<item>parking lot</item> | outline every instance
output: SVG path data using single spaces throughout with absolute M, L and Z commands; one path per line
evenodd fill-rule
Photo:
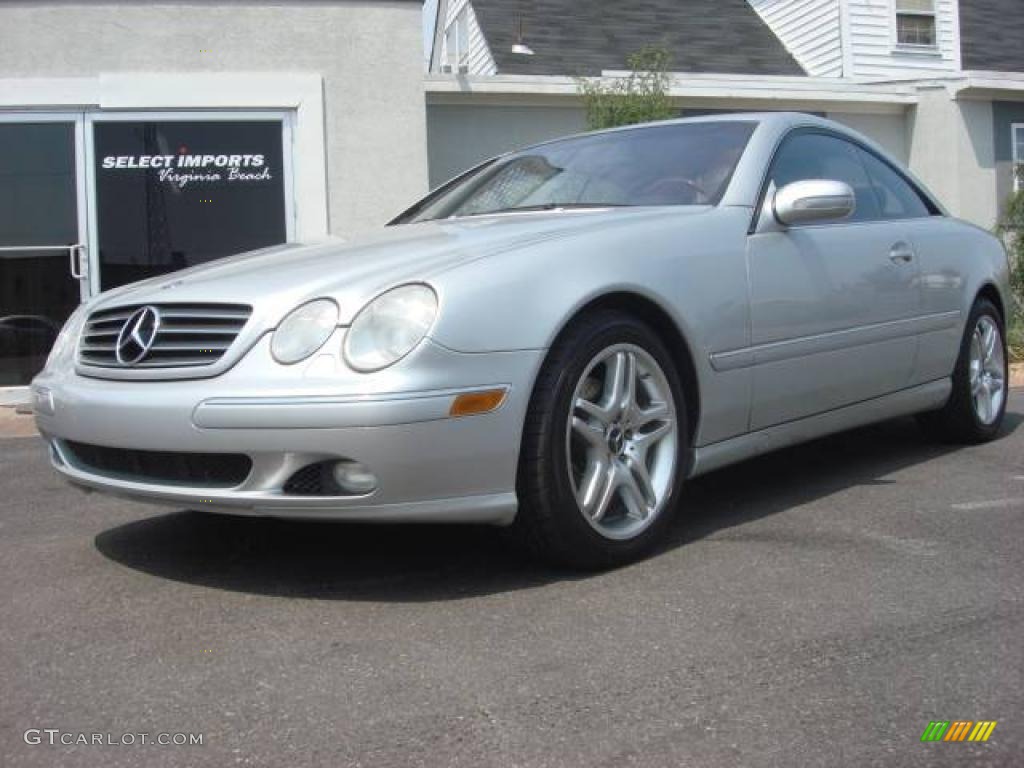
M 1024 754 L 1024 391 L 1014 391 L 1003 439 L 981 447 L 957 448 L 927 443 L 911 419 L 887 423 L 762 458 L 691 482 L 669 546 L 645 562 L 611 573 L 583 575 L 549 570 L 507 552 L 495 530 L 459 527 L 368 527 L 222 517 L 149 507 L 73 490 L 50 471 L 38 437 L 0 439 L 0 724 L 0 752 L 8 765 L 624 766 L 1019 765 Z M 201 733 L 202 746 L 26 744 L 29 728 L 76 734 Z M 920 743 L 931 720 L 998 720 L 988 743 Z

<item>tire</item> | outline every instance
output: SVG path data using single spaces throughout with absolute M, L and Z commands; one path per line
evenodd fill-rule
M 999 434 L 1008 400 L 1008 358 L 1003 320 L 999 311 L 989 299 L 981 297 L 976 300 L 967 321 L 952 379 L 952 393 L 945 406 L 938 410 L 918 415 L 918 420 L 928 435 L 945 442 L 975 444 L 990 441 Z M 983 350 L 983 340 L 991 339 L 991 350 Z M 987 398 L 988 406 L 983 405 Z
M 688 432 L 682 386 L 672 358 L 662 341 L 648 326 L 624 312 L 605 310 L 581 317 L 563 332 L 548 354 L 537 379 L 526 416 L 517 479 L 519 510 L 510 532 L 536 556 L 556 565 L 592 570 L 618 566 L 644 557 L 666 534 L 672 520 L 683 479 Z M 627 382 L 633 382 L 634 398 L 625 395 Z M 573 405 L 585 399 L 585 410 Z

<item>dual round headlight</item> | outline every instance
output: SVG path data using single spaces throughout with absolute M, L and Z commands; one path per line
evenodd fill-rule
M 410 284 L 393 289 L 375 298 L 357 314 L 346 334 L 343 349 L 344 360 L 352 369 L 362 372 L 372 372 L 388 367 L 403 358 L 419 344 L 431 328 L 437 313 L 438 304 L 436 295 L 430 287 L 422 284 Z M 272 339 L 271 350 L 276 361 L 286 364 L 296 363 L 311 356 L 327 342 L 338 323 L 338 307 L 331 299 L 319 299 L 298 307 L 281 322 Z
M 276 360 L 283 364 L 291 364 L 299 362 L 309 357 L 323 346 L 333 333 L 338 323 L 339 310 L 337 304 L 329 299 L 318 299 L 300 306 L 287 315 L 274 332 L 271 343 L 271 353 Z
M 401 359 L 416 347 L 429 331 L 436 317 L 438 304 L 436 295 L 432 289 L 422 284 L 413 284 L 399 287 L 382 294 L 365 306 L 353 321 L 344 341 L 344 358 L 349 366 L 360 372 L 370 372 L 386 368 Z

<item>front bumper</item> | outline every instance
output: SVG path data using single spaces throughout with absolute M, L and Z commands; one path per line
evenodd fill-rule
M 320 354 L 303 364 L 281 367 L 269 355 L 269 337 L 264 337 L 238 364 L 216 378 L 172 381 L 117 381 L 93 379 L 68 370 L 45 371 L 33 383 L 37 426 L 50 446 L 53 466 L 75 485 L 141 501 L 239 514 L 372 521 L 486 522 L 506 525 L 516 515 L 515 478 L 522 424 L 534 375 L 543 355 L 538 350 L 476 354 L 459 354 L 428 341 L 395 367 L 369 376 L 350 371 L 332 354 Z M 192 453 L 241 453 L 251 458 L 252 468 L 243 482 L 229 489 L 181 482 L 156 482 L 129 474 L 100 471 L 79 461 L 68 441 L 129 450 Z M 284 491 L 289 477 L 306 465 L 333 460 L 358 461 L 378 477 L 377 490 L 365 495 L 295 495 Z M 452 402 L 460 392 L 498 387 L 506 389 L 505 402 L 494 412 L 457 418 L 447 416 Z M 324 349 L 340 349 L 340 330 Z

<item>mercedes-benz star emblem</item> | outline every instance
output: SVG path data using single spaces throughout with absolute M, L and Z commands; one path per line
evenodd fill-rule
M 123 366 L 132 366 L 139 362 L 145 357 L 152 347 L 161 323 L 159 311 L 155 307 L 147 306 L 139 309 L 132 313 L 122 328 L 118 336 L 115 349 L 116 360 Z

